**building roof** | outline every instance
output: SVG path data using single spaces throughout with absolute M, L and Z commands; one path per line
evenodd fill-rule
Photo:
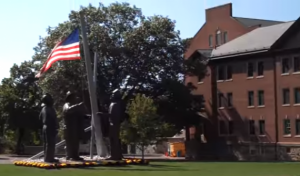
M 228 57 L 234 55 L 257 52 L 267 51 L 291 26 L 295 21 L 291 21 L 270 26 L 257 28 L 252 31 L 245 34 L 229 42 L 224 44 L 217 48 L 212 51 L 211 59 L 214 59 Z
M 254 19 L 250 18 L 236 17 L 232 17 L 246 27 L 259 26 L 264 27 L 278 24 L 283 23 L 284 23 L 286 22 L 280 21 L 267 20 L 261 19 Z

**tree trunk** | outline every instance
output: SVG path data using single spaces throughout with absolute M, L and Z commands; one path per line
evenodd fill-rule
M 143 143 L 141 147 L 142 151 L 142 160 L 144 160 L 144 145 Z
M 20 155 L 21 154 L 23 153 L 22 140 L 25 134 L 25 129 L 23 128 L 18 128 L 18 137 L 16 147 L 16 154 Z
M 185 128 L 186 137 L 186 141 L 190 141 L 190 126 L 187 125 Z

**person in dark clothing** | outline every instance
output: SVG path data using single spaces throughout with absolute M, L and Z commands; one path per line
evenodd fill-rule
M 79 150 L 80 140 L 82 139 L 84 132 L 84 126 L 85 108 L 83 102 L 79 102 L 79 99 L 74 93 L 68 92 L 66 98 L 66 102 L 63 107 L 64 132 L 64 136 L 66 143 L 66 159 L 69 160 L 80 161 L 84 159 L 80 157 L 79 156 Z
M 109 124 L 110 122 L 109 129 L 109 135 L 111 150 L 111 157 L 108 159 L 113 160 L 120 160 L 123 158 L 121 149 L 120 134 L 120 126 L 122 122 L 124 117 L 124 113 L 122 103 L 121 104 L 122 99 L 120 91 L 117 89 L 113 91 L 112 97 L 112 101 L 109 107 Z
M 53 106 L 53 100 L 51 95 L 49 94 L 44 94 L 42 98 L 43 107 L 42 109 L 39 117 L 42 123 L 42 131 L 44 143 L 44 162 L 57 162 L 59 161 L 54 158 L 55 154 L 55 141 L 58 131 L 59 127 L 56 112 Z

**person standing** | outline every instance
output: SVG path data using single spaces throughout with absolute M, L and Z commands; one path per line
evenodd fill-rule
M 50 163 L 59 161 L 54 158 L 55 156 L 55 142 L 59 127 L 56 112 L 53 106 L 53 99 L 51 95 L 50 94 L 46 94 L 42 96 L 42 101 L 43 107 L 42 109 L 39 117 L 42 123 L 42 132 L 44 143 L 44 162 L 50 162 Z
M 79 156 L 79 152 L 80 140 L 82 137 L 84 133 L 84 126 L 85 108 L 83 102 L 79 102 L 79 98 L 73 93 L 69 91 L 66 96 L 65 105 L 64 103 L 63 109 L 64 131 L 64 136 L 66 143 L 66 159 L 69 160 L 77 161 L 81 161 L 84 159 Z
M 122 160 L 123 156 L 122 155 L 121 147 L 120 134 L 120 127 L 122 122 L 124 118 L 124 109 L 121 102 L 122 101 L 122 97 L 121 92 L 117 89 L 112 92 L 111 103 L 109 107 L 109 134 L 111 153 L 111 157 L 107 159 L 112 160 Z

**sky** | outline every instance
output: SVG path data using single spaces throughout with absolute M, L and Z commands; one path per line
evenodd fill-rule
M 68 20 L 68 15 L 71 10 L 77 10 L 82 6 L 86 6 L 90 3 L 97 6 L 99 2 L 109 5 L 117 0 L 32 0 L 7 0 L 0 2 L 0 15 L 1 19 L 0 36 L 1 41 L 0 44 L 0 79 L 10 76 L 9 71 L 14 63 L 19 64 L 26 60 L 30 60 L 34 53 L 33 49 L 37 44 L 39 40 L 39 36 L 45 36 L 47 26 L 55 27 L 60 23 Z M 300 4 L 300 0 L 211 0 L 118 0 L 119 2 L 127 2 L 142 9 L 144 16 L 160 15 L 167 16 L 171 19 L 176 21 L 176 27 L 181 33 L 181 38 L 193 37 L 195 34 L 205 22 L 205 9 L 231 2 L 233 5 L 233 16 L 263 19 L 286 21 L 296 20 L 300 15 L 299 10 Z

